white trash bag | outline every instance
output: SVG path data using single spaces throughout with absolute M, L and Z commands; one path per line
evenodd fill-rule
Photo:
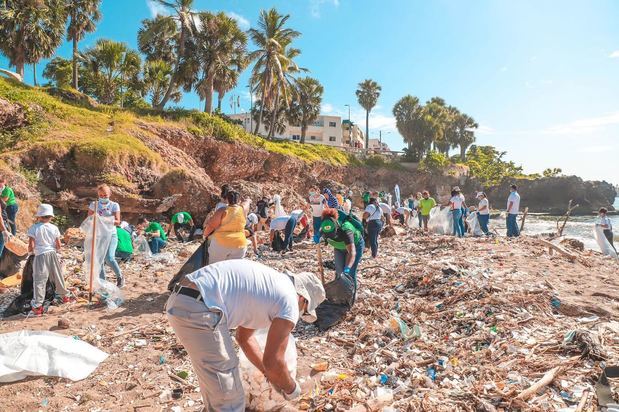
M 107 358 L 108 354 L 80 339 L 48 331 L 23 331 L 0 334 L 0 383 L 19 381 L 29 376 L 53 376 L 78 381 L 87 377 L 97 368 L 99 364 Z
M 91 269 L 93 273 L 93 281 L 92 288 L 93 294 L 99 297 L 107 306 L 111 310 L 115 309 L 124 302 L 124 297 L 121 291 L 115 284 L 103 279 L 99 278 L 112 237 L 116 232 L 116 228 L 114 224 L 114 217 L 102 217 L 95 213 L 87 218 L 81 225 L 80 228 L 86 235 L 84 242 L 84 252 L 85 256 L 83 269 L 86 276 L 87 284 L 89 287 Z M 93 237 L 93 231 L 96 232 Z
M 617 253 L 610 244 L 606 238 L 603 232 L 603 228 L 599 225 L 595 225 L 593 232 L 594 237 L 601 251 L 605 255 L 610 256 L 615 259 L 618 257 Z
M 453 234 L 453 216 L 449 208 L 443 208 L 442 211 L 440 206 L 435 206 L 430 212 L 428 224 L 428 228 L 431 233 L 433 233 L 445 235 L 449 235 Z
M 466 220 L 471 230 L 471 233 L 475 236 L 481 236 L 484 234 L 479 223 L 478 218 L 478 212 L 472 212 L 467 216 Z
M 287 215 L 284 209 L 281 204 L 281 196 L 277 194 L 273 196 L 274 209 L 275 217 L 276 218 L 284 216 L 288 216 Z
M 297 357 L 296 342 L 294 336 L 290 333 L 285 354 L 285 360 L 288 367 L 288 370 L 294 380 L 296 379 Z M 246 357 L 242 350 L 239 350 L 239 357 L 241 372 L 249 375 L 257 370 L 253 364 Z M 268 329 L 261 329 L 255 331 L 253 335 L 256 339 L 260 348 L 264 353 L 268 333 Z

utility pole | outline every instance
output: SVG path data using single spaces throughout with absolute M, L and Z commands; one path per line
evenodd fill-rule
M 348 109 L 348 132 L 349 144 L 352 148 L 353 145 L 352 138 L 352 132 L 351 113 L 351 107 L 349 104 L 345 104 L 345 108 L 347 105 Z
M 249 113 L 250 127 L 249 132 L 251 133 L 253 129 L 253 94 L 252 90 L 251 83 L 247 86 L 245 86 L 249 89 L 250 99 L 250 109 Z

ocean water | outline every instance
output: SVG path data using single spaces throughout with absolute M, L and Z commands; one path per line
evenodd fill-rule
M 563 232 L 565 237 L 574 238 L 583 242 L 586 248 L 599 251 L 599 248 L 593 236 L 594 226 L 597 216 L 574 216 L 569 219 Z M 537 234 L 557 232 L 557 220 L 561 217 L 555 216 L 535 216 L 529 215 L 526 220 L 524 232 L 527 234 Z M 505 220 L 499 218 L 495 219 L 491 219 L 490 226 L 503 234 L 505 233 Z M 619 233 L 616 232 L 619 228 L 619 214 L 610 216 L 615 233 L 616 245 L 619 241 Z M 619 211 L 619 196 L 615 200 L 614 207 Z

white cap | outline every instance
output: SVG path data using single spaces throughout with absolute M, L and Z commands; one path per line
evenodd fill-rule
M 54 211 L 52 205 L 48 204 L 40 204 L 38 208 L 35 216 L 37 217 L 54 216 Z
M 306 299 L 308 303 L 307 305 L 306 314 L 301 316 L 306 322 L 311 323 L 315 322 L 317 320 L 316 309 L 326 298 L 325 290 L 321 282 L 313 273 L 303 272 L 296 274 L 287 271 L 286 274 L 292 278 L 297 294 Z
M 459 186 L 454 186 L 453 189 L 455 191 L 460 191 L 460 190 Z
M 258 224 L 258 218 L 256 214 L 254 213 L 249 213 L 247 216 L 247 221 L 251 224 Z
M 484 195 L 484 192 L 477 192 L 476 197 L 479 198 L 480 196 Z

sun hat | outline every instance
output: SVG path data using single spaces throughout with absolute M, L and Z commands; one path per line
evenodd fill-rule
M 461 189 L 460 190 L 459 186 L 454 186 L 453 189 L 455 191 L 460 191 Z
M 306 299 L 308 303 L 307 304 L 306 314 L 301 314 L 301 316 L 305 322 L 312 323 L 317 320 L 316 309 L 326 298 L 325 290 L 321 282 L 313 273 L 307 272 L 294 273 L 287 271 L 286 274 L 292 278 L 295 287 L 296 293 Z
M 483 192 L 477 192 L 476 197 L 478 198 L 483 195 L 484 197 L 485 195 L 485 193 Z
M 54 213 L 52 205 L 48 204 L 40 204 L 38 207 L 35 217 L 39 217 L 54 216 Z

